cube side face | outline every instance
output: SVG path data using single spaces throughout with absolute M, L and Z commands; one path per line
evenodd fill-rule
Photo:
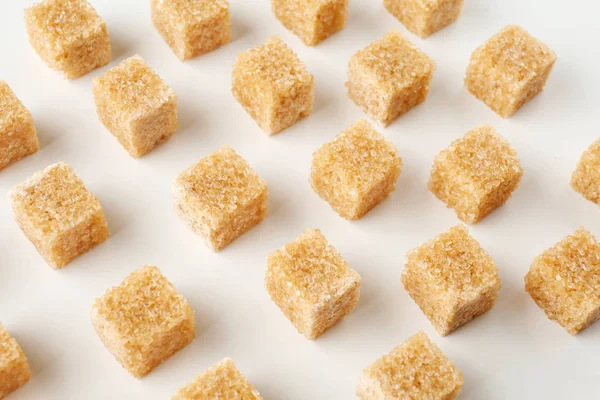
M 299 121 L 312 114 L 314 101 L 314 82 L 312 80 L 299 83 L 285 92 L 279 93 L 269 115 L 269 123 L 266 129 L 272 135 L 280 132 L 292 126 Z
M 131 121 L 130 129 L 132 146 L 127 150 L 133 157 L 140 157 L 148 153 L 175 134 L 179 127 L 178 116 L 178 103 L 177 98 L 173 96 L 165 100 L 165 102 L 157 108 Z
M 311 328 L 306 334 L 307 338 L 312 339 L 316 339 L 326 331 L 335 325 L 350 313 L 355 307 L 358 302 L 360 295 L 360 278 L 357 273 L 349 278 L 347 285 L 327 302 L 319 305 L 321 306 L 316 310 L 311 323 Z
M 583 197 L 595 203 L 600 205 L 600 140 L 597 140 L 585 150 L 579 161 L 575 170 L 572 175 L 571 184 L 573 189 L 583 195 Z
M 398 19 L 408 30 L 422 38 L 427 37 L 436 32 L 444 28 L 457 20 L 461 13 L 463 5 L 463 0 L 435 0 L 431 1 L 409 0 L 384 0 L 384 4 L 388 11 Z
M 11 337 L 4 327 L 0 324 L 0 398 L 4 398 L 21 387 L 28 382 L 32 374 L 28 361 L 20 346 L 15 339 Z

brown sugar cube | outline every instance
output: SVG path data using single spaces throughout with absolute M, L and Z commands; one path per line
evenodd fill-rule
M 278 37 L 271 37 L 265 44 L 240 54 L 234 63 L 232 78 L 232 93 L 237 100 L 264 131 L 270 135 L 275 134 L 293 125 L 301 119 L 312 113 L 314 97 L 314 79 L 297 55 Z
M 491 309 L 496 301 L 501 285 L 496 264 L 490 256 L 468 232 L 464 226 L 459 225 L 454 227 L 408 253 L 406 265 L 402 277 L 403 286 L 434 326 L 441 336 L 445 336 L 459 327 Z
M 275 15 L 282 24 L 296 35 L 307 45 L 314 46 L 345 27 L 348 16 L 348 6 L 349 0 L 315 0 L 300 2 L 296 0 L 272 0 L 272 8 Z
M 243 158 L 228 146 L 223 146 L 216 152 L 200 161 L 180 174 L 172 183 L 172 191 L 176 212 L 192 230 L 202 236 L 206 244 L 214 251 L 219 251 L 263 220 L 268 215 L 268 189 L 266 184 Z
M 312 229 L 305 232 L 296 240 L 286 245 L 268 256 L 265 283 L 268 292 L 275 303 L 298 330 L 309 339 L 315 339 L 351 312 L 357 304 L 360 293 L 360 275 L 351 269 L 336 249 L 330 245 L 320 231 Z
M 57 269 L 65 266 L 75 258 L 87 252 L 97 245 L 105 241 L 109 236 L 106 219 L 100 203 L 93 193 L 89 192 L 82 181 L 67 164 L 61 162 L 49 166 L 41 171 L 37 172 L 23 183 L 13 188 L 9 193 L 9 198 L 17 223 L 30 241 L 34 244 L 38 251 L 50 266 Z
M 314 153 L 311 172 L 311 185 L 318 195 L 330 204 L 333 209 L 342 217 L 351 220 L 359 219 L 386 198 L 395 188 L 396 182 L 400 176 L 402 160 L 398 155 L 394 145 L 373 129 L 366 120 L 361 120 L 337 136 Z
M 171 48 L 178 58 L 182 61 L 194 58 L 200 55 L 214 50 L 225 44 L 229 43 L 231 39 L 231 19 L 229 11 L 229 4 L 227 0 L 151 0 L 152 21 L 156 29 Z
M 4 398 L 28 382 L 32 374 L 28 361 L 20 346 L 15 339 L 11 337 L 4 327 L 0 323 L 0 400 Z
M 384 4 L 388 11 L 398 19 L 408 30 L 422 38 L 425 38 L 449 25 L 457 20 L 461 13 L 463 6 L 463 0 L 384 0 Z
M 380 40 L 371 44 L 351 57 L 349 64 L 348 79 L 347 86 L 350 99 L 356 103 L 361 109 L 385 127 L 405 113 L 425 100 L 429 92 L 430 83 L 435 69 L 435 63 L 424 53 L 417 48 L 398 32 L 392 31 L 387 34 Z
M 476 97 L 482 101 L 498 114 L 505 118 L 514 114 L 526 103 L 542 91 L 548 79 L 556 60 L 556 55 L 548 46 L 536 39 L 519 26 L 508 26 L 475 50 L 472 56 L 466 73 L 465 84 L 468 90 Z
M 111 59 L 111 46 L 106 24 L 87 0 L 45 0 L 40 3 L 25 9 L 25 21 L 30 44 L 46 64 L 51 68 L 61 72 L 69 79 L 74 79 L 84 75 L 97 68 L 108 64 Z
M 435 344 L 431 342 L 427 335 L 421 331 L 365 369 L 361 374 L 356 393 L 361 400 L 399 399 L 424 400 L 452 400 L 457 397 L 463 386 L 463 375 Z
M 471 224 L 477 223 L 507 201 L 515 189 L 519 186 L 523 173 L 516 151 L 491 126 L 483 125 L 471 131 L 464 136 L 451 143 L 449 147 L 441 152 L 435 157 L 428 188 L 441 200 L 454 209 L 461 220 Z
M 262 400 L 263 398 L 251 384 L 242 374 L 231 359 L 225 358 L 205 371 L 193 381 L 182 388 L 171 400 L 208 400 L 213 399 L 242 400 Z
M 583 154 L 580 159 L 575 170 L 572 175 L 571 184 L 572 188 L 581 194 L 587 199 L 595 203 L 600 205 L 600 139 L 593 143 Z
M 175 92 L 148 66 L 140 56 L 135 56 L 125 60 L 120 64 L 93 81 L 93 91 L 98 115 L 102 123 L 119 141 L 126 150 L 134 157 L 143 156 L 174 134 L 178 128 L 177 99 Z
M 38 151 L 39 145 L 37 136 L 32 117 L 30 113 L 16 96 L 6 82 L 0 80 L 0 170 L 21 159 Z
M 576 232 L 535 258 L 525 278 L 525 288 L 536 303 L 542 309 L 551 320 L 555 320 L 571 334 L 577 334 L 595 322 L 600 316 L 600 246 L 596 238 L 584 228 L 580 228 Z
M 105 346 L 121 364 L 127 370 L 134 376 L 139 378 L 145 376 L 160 364 L 194 340 L 195 336 L 195 327 L 194 312 L 187 301 L 155 266 L 144 266 L 131 273 L 121 284 L 106 291 L 104 295 L 94 301 L 91 312 L 91 320 L 96 331 Z

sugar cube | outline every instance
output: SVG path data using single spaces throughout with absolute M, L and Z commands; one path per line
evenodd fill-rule
M 478 222 L 507 201 L 515 189 L 519 186 L 523 172 L 515 151 L 504 138 L 499 135 L 491 126 L 483 125 L 469 132 L 465 135 L 451 143 L 449 147 L 441 152 L 435 157 L 428 188 L 441 200 L 456 211 L 459 218 L 464 222 L 473 224 Z
M 446 336 L 459 327 L 491 309 L 496 301 L 501 285 L 496 264 L 490 256 L 468 232 L 464 226 L 460 225 L 454 227 L 415 249 L 408 252 L 406 265 L 402 277 L 402 283 L 407 291 L 442 336 Z
M 362 110 L 384 126 L 388 125 L 414 107 L 422 103 L 427 97 L 435 66 L 433 61 L 398 32 L 392 30 L 381 39 L 371 44 L 351 57 L 349 64 L 347 87 L 350 99 L 356 103 Z
M 311 185 L 320 197 L 327 201 L 336 212 L 344 218 L 351 220 L 359 219 L 386 198 L 395 188 L 396 182 L 400 176 L 402 161 L 393 144 L 382 135 L 374 130 L 369 123 L 364 120 L 360 120 L 345 131 L 341 133 L 314 153 L 311 172 Z
M 348 6 L 349 0 L 319 0 L 299 2 L 296 0 L 272 0 L 272 8 L 275 15 L 282 24 L 300 38 L 306 45 L 313 46 L 317 44 L 345 27 L 348 16 Z
M 357 387 L 357 396 L 362 400 L 398 399 L 425 400 L 452 400 L 457 397 L 463 386 L 463 376 L 456 367 L 428 337 L 425 333 L 421 331 L 411 337 L 401 345 L 395 348 L 388 354 L 382 357 L 362 372 Z
M 5 328 L 0 323 L 0 399 L 3 399 L 10 394 L 21 387 L 28 382 L 32 374 L 28 361 L 20 346 L 14 338 L 12 338 Z
M 98 335 L 105 346 L 121 364 L 127 370 L 134 376 L 139 378 L 148 374 L 157 366 L 193 341 L 195 337 L 195 327 L 194 312 L 187 301 L 155 266 L 144 266 L 131 273 L 121 284 L 106 291 L 104 295 L 94 301 L 91 312 L 91 320 Z
M 85 186 L 83 182 L 66 163 L 61 162 L 49 166 L 43 170 L 35 173 L 23 183 L 13 188 L 9 193 L 9 198 L 16 221 L 26 236 L 31 241 L 48 264 L 54 268 L 62 268 L 74 259 L 106 240 L 109 236 L 106 219 L 99 200 Z
M 293 51 L 277 36 L 269 38 L 265 44 L 240 54 L 234 63 L 232 78 L 232 93 L 237 100 L 264 131 L 270 135 L 275 134 L 293 125 L 301 119 L 312 114 L 314 95 L 314 78 L 308 71 L 306 67 Z
M 572 335 L 577 334 L 588 327 L 600 318 L 600 246 L 596 238 L 584 228 L 580 228 L 573 234 L 568 236 L 554 246 L 535 258 L 525 278 L 525 286 L 527 291 L 539 307 L 543 309 L 549 319 L 556 321 Z
M 587 199 L 595 203 L 600 205 L 600 139 L 590 145 L 583 154 L 580 159 L 575 170 L 572 175 L 571 184 L 574 190 L 582 194 Z
M 38 151 L 39 145 L 37 136 L 32 117 L 30 113 L 16 96 L 6 82 L 0 80 L 0 170 L 21 159 Z
M 350 268 L 337 250 L 327 242 L 326 237 L 318 230 L 312 229 L 306 231 L 296 240 L 286 245 L 268 256 L 265 283 L 268 292 L 275 303 L 298 330 L 309 339 L 315 339 L 351 312 L 357 304 L 360 293 L 360 275 Z
M 505 118 L 514 114 L 525 104 L 542 91 L 548 79 L 556 60 L 556 55 L 549 47 L 532 36 L 525 30 L 518 26 L 508 26 L 475 50 L 472 56 L 466 73 L 465 84 L 468 90 L 476 97 L 487 105 L 498 114 Z
M 93 80 L 93 91 L 98 115 L 102 123 L 119 141 L 126 150 L 134 157 L 143 156 L 174 134 L 178 128 L 177 99 L 175 92 L 147 65 L 141 57 L 137 55 L 125 60 L 107 72 L 101 77 Z
M 181 61 L 187 60 L 216 49 L 221 46 L 230 42 L 231 38 L 231 19 L 229 11 L 229 4 L 227 0 L 151 0 L 152 21 L 156 29 Z
M 223 146 L 216 152 L 206 157 L 180 174 L 173 182 L 172 191 L 176 210 L 179 215 L 192 230 L 202 236 L 207 245 L 214 251 L 219 251 L 263 220 L 268 215 L 268 189 L 266 184 L 243 158 L 228 146 Z
M 46 64 L 51 68 L 61 72 L 69 79 L 74 79 L 84 75 L 97 68 L 108 64 L 111 59 L 111 47 L 109 35 L 106 24 L 87 0 L 45 0 L 25 10 L 25 22 L 30 44 Z
M 463 5 L 463 0 L 384 0 L 384 4 L 388 11 L 398 19 L 408 30 L 422 38 L 425 38 L 449 25 L 457 20 L 461 13 Z
M 225 358 L 205 371 L 193 381 L 179 390 L 179 391 L 171 400 L 206 400 L 210 399 L 237 400 L 262 400 L 263 398 L 247 379 L 241 373 L 231 359 Z

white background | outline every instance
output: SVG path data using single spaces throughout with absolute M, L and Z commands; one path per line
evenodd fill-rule
M 10 399 L 166 399 L 205 369 L 225 356 L 231 356 L 266 399 L 323 400 L 352 399 L 361 369 L 423 328 L 464 373 L 463 399 L 591 399 L 600 397 L 600 322 L 574 338 L 554 322 L 549 321 L 524 290 L 523 278 L 533 258 L 582 224 L 600 236 L 600 210 L 569 188 L 569 178 L 582 151 L 598 136 L 599 64 L 597 3 L 589 0 L 467 0 L 460 21 L 424 41 L 411 34 L 383 8 L 381 0 L 351 0 L 348 27 L 313 49 L 305 46 L 273 17 L 268 0 L 232 0 L 233 43 L 187 63 L 179 62 L 151 25 L 148 0 L 93 0 L 93 4 L 108 24 L 114 51 L 113 63 L 72 82 L 46 67 L 27 43 L 22 10 L 30 1 L 4 1 L 0 3 L 0 78 L 8 82 L 33 115 L 41 143 L 41 151 L 0 172 L 0 320 L 19 341 L 32 364 L 33 378 Z M 454 213 L 427 191 L 426 184 L 434 155 L 464 133 L 482 123 L 493 125 L 517 149 L 525 172 L 522 184 L 507 204 L 470 230 L 497 262 L 503 284 L 496 307 L 444 339 L 439 336 L 399 283 L 406 251 L 459 222 Z M 340 218 L 311 190 L 308 180 L 312 152 L 364 115 L 348 98 L 344 86 L 348 57 L 393 28 L 402 31 L 438 63 L 428 100 L 381 132 L 396 145 L 405 163 L 395 193 L 362 219 L 351 223 Z M 141 380 L 131 377 L 101 344 L 90 323 L 89 312 L 93 300 L 143 264 L 156 264 L 187 298 L 196 312 L 197 340 Z M 316 341 L 308 341 L 298 333 L 270 300 L 263 283 L 266 255 L 299 235 L 306 228 L 319 228 L 362 277 L 362 294 L 355 311 Z M 14 222 L 5 193 L 38 170 L 58 161 L 67 161 L 103 203 L 112 238 L 59 272 L 48 267 Z M 220 253 L 214 254 L 174 214 L 169 184 L 178 173 L 227 142 L 246 158 L 270 186 L 270 217 Z M 170 140 L 142 159 L 132 159 L 96 118 L 90 82 L 123 59 L 138 53 L 172 86 L 179 96 L 181 130 Z M 298 53 L 316 79 L 315 114 L 275 137 L 265 136 L 229 93 L 231 68 L 237 53 L 260 44 L 276 33 Z M 471 51 L 507 24 L 520 24 L 549 45 L 559 57 L 545 91 L 512 118 L 503 120 L 464 90 L 463 77 Z

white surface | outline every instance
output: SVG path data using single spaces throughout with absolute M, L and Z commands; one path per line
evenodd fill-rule
M 32 364 L 33 379 L 10 399 L 166 399 L 206 368 L 225 356 L 232 357 L 267 400 L 353 399 L 360 370 L 423 328 L 466 375 L 462 399 L 596 399 L 600 394 L 599 323 L 574 338 L 545 316 L 524 291 L 523 278 L 533 258 L 582 224 L 600 236 L 600 210 L 569 188 L 569 177 L 581 153 L 598 136 L 598 8 L 595 1 L 468 0 L 459 22 L 426 40 L 408 36 L 438 63 L 429 100 L 381 132 L 395 143 L 405 163 L 395 193 L 360 221 L 348 222 L 340 218 L 309 188 L 308 179 L 312 151 L 364 115 L 347 97 L 344 86 L 348 57 L 391 29 L 407 32 L 376 0 L 351 0 L 348 28 L 313 49 L 305 46 L 274 19 L 267 0 L 232 0 L 233 43 L 187 63 L 179 62 L 151 25 L 147 0 L 96 0 L 92 2 L 107 22 L 115 51 L 112 65 L 138 52 L 172 86 L 179 96 L 181 130 L 169 141 L 141 160 L 132 159 L 96 118 L 90 80 L 108 70 L 108 66 L 72 82 L 46 67 L 28 45 L 22 15 L 30 1 L 3 1 L 0 5 L 0 79 L 6 79 L 34 116 L 42 146 L 40 152 L 0 172 L 0 319 L 19 341 Z M 456 138 L 482 123 L 492 124 L 518 151 L 526 175 L 510 202 L 470 230 L 499 264 L 503 288 L 493 310 L 445 338 L 440 337 L 399 283 L 405 252 L 459 222 L 455 215 L 425 188 L 433 156 Z M 88 318 L 92 300 L 143 264 L 156 264 L 189 300 L 197 315 L 197 339 L 142 380 L 133 379 L 100 343 Z M 361 299 L 355 311 L 315 342 L 299 335 L 270 299 L 263 285 L 266 255 L 311 227 L 319 228 L 363 278 Z M 48 267 L 15 224 L 4 193 L 36 171 L 56 161 L 67 161 L 100 199 L 106 211 L 112 238 L 59 272 Z M 185 227 L 172 210 L 170 182 L 178 173 L 228 142 L 269 182 L 271 216 L 220 254 L 211 253 L 197 236 Z M 265 136 L 229 93 L 231 67 L 237 53 L 263 43 L 271 34 L 279 34 L 305 61 L 316 82 L 315 114 L 273 138 Z M 471 51 L 510 22 L 520 24 L 555 50 L 559 59 L 545 91 L 511 119 L 503 120 L 465 91 L 462 82 Z

